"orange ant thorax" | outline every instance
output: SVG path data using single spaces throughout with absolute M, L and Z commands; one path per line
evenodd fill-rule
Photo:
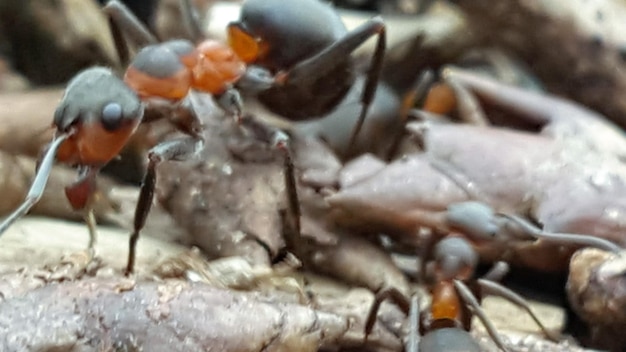
M 130 87 L 143 99 L 155 97 L 171 100 L 180 100 L 186 96 L 191 86 L 192 79 L 191 70 L 185 65 L 194 63 L 194 58 L 197 56 L 193 47 L 187 48 L 183 53 L 170 46 L 170 42 L 165 42 L 160 44 L 147 46 L 138 52 L 133 61 L 128 67 L 124 76 L 124 82 Z
M 462 312 L 460 300 L 452 281 L 440 281 L 433 287 L 432 292 L 431 317 L 432 321 L 445 320 L 457 322 L 462 322 Z
M 239 80 L 246 70 L 246 65 L 229 46 L 214 40 L 207 40 L 194 47 L 190 42 L 182 40 L 174 40 L 163 43 L 148 46 L 139 51 L 126 71 L 124 78 L 125 83 L 135 91 L 143 100 L 154 97 L 177 101 L 185 97 L 191 88 L 210 94 L 220 94 L 224 92 L 234 83 Z
M 198 61 L 192 69 L 192 87 L 200 91 L 215 94 L 221 94 L 232 84 L 239 80 L 246 70 L 246 65 L 235 53 L 229 46 L 214 40 L 205 40 L 197 46 Z

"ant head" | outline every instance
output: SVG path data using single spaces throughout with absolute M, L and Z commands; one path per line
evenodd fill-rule
M 435 267 L 435 274 L 438 280 L 446 280 L 453 279 L 466 280 L 473 276 L 475 268 L 478 262 L 478 255 L 468 241 L 459 237 L 447 237 L 438 242 L 434 249 Z
M 496 238 L 499 232 L 499 228 L 494 211 L 491 207 L 483 203 L 474 201 L 467 201 L 450 205 L 447 210 L 446 215 L 446 220 L 449 226 L 455 230 L 467 236 L 473 240 L 479 242 L 490 241 Z
M 108 69 L 100 67 L 94 67 L 81 72 L 70 81 L 61 102 L 54 113 L 54 124 L 59 132 L 65 132 L 73 131 L 70 138 L 59 147 L 58 157 L 59 161 L 89 165 L 103 164 L 115 157 L 140 122 L 143 115 L 143 106 L 137 95 Z

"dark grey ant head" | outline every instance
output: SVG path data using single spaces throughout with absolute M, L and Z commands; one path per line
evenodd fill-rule
M 137 94 L 107 68 L 99 67 L 93 67 L 80 72 L 69 82 L 64 95 L 54 114 L 54 125 L 61 131 L 66 131 L 69 127 L 78 123 L 87 124 L 98 122 L 107 130 L 111 131 L 143 117 L 143 106 Z
M 492 240 L 498 235 L 499 227 L 493 209 L 489 206 L 483 203 L 474 201 L 468 201 L 450 205 L 447 210 L 446 216 L 446 220 L 449 226 L 469 237 L 473 240 L 482 241 L 488 241 Z
M 436 264 L 436 269 L 439 280 L 457 279 L 464 280 L 469 278 L 473 275 L 475 267 L 478 263 L 478 255 L 469 242 L 465 239 L 458 237 L 447 237 L 438 242 L 434 250 L 434 256 Z

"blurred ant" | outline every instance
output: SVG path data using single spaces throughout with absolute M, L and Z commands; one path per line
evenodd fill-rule
M 375 94 L 383 62 L 383 58 L 386 45 L 385 26 L 381 18 L 375 17 L 351 31 L 347 30 L 343 22 L 332 6 L 317 0 L 300 0 L 294 1 L 272 0 L 248 0 L 243 3 L 239 20 L 228 25 L 228 38 L 230 46 L 245 62 L 265 69 L 276 75 L 276 82 L 271 88 L 258 92 L 258 99 L 271 111 L 290 120 L 301 121 L 323 117 L 336 108 L 344 98 L 356 81 L 355 66 L 350 54 L 372 36 L 377 35 L 377 42 L 361 95 L 361 112 L 352 132 L 348 146 L 352 146 L 362 126 Z
M 369 335 L 376 321 L 378 309 L 383 301 L 390 299 L 400 307 L 410 318 L 410 332 L 405 351 L 412 352 L 466 351 L 473 352 L 482 350 L 469 333 L 471 326 L 472 313 L 478 316 L 495 344 L 503 351 L 509 350 L 487 317 L 473 291 L 497 295 L 507 299 L 528 312 L 547 337 L 556 341 L 556 337 L 546 329 L 521 296 L 495 282 L 503 277 L 509 269 L 503 261 L 495 265 L 493 269 L 481 279 L 471 280 L 478 262 L 478 255 L 466 239 L 459 237 L 445 237 L 435 245 L 430 269 L 435 281 L 431 286 L 432 302 L 429 310 L 420 313 L 418 294 L 413 295 L 410 300 L 395 288 L 389 288 L 378 292 L 369 313 L 365 327 L 365 336 Z M 477 289 L 472 291 L 468 284 Z
M 281 1 L 249 0 L 242 9 L 241 21 L 229 26 L 229 47 L 216 41 L 204 41 L 196 46 L 185 40 L 174 40 L 160 43 L 122 3 L 112 0 L 103 9 L 110 19 L 111 30 L 121 61 L 128 62 L 128 46 L 123 43 L 125 38 L 141 48 L 126 70 L 123 81 L 107 68 L 95 67 L 82 71 L 71 80 L 54 115 L 55 136 L 43 154 L 36 176 L 24 202 L 0 224 L 0 236 L 13 223 L 27 212 L 41 198 L 55 158 L 78 168 L 78 180 L 66 188 L 66 195 L 74 210 L 84 210 L 90 236 L 88 251 L 89 261 L 93 258 L 96 238 L 95 217 L 90 203 L 96 191 L 96 175 L 103 166 L 116 157 L 140 124 L 166 117 L 187 137 L 162 142 L 149 150 L 147 167 L 135 212 L 133 231 L 130 238 L 126 275 L 132 273 L 134 268 L 136 244 L 152 204 L 156 182 L 156 165 L 165 160 L 185 160 L 195 155 L 203 148 L 202 123 L 190 104 L 189 93 L 195 90 L 213 94 L 221 108 L 241 118 L 242 102 L 235 85 L 252 92 L 268 91 L 262 98 L 272 107 L 285 106 L 284 116 L 297 119 L 312 118 L 329 111 L 348 90 L 352 81 L 351 61 L 346 56 L 373 34 L 379 34 L 378 44 L 362 97 L 363 107 L 360 119 L 361 125 L 375 91 L 385 46 L 384 27 L 380 19 L 374 19 L 349 33 L 331 7 L 315 0 Z M 181 0 L 184 21 L 194 39 L 199 39 L 201 32 L 193 14 L 189 0 Z M 280 70 L 276 79 L 267 70 Z M 248 67 L 246 63 L 259 63 Z

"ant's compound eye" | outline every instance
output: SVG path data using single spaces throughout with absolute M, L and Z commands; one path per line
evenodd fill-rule
M 122 106 L 118 103 L 108 103 L 103 107 L 101 117 L 101 122 L 104 128 L 108 131 L 114 131 L 120 127 L 123 116 Z

